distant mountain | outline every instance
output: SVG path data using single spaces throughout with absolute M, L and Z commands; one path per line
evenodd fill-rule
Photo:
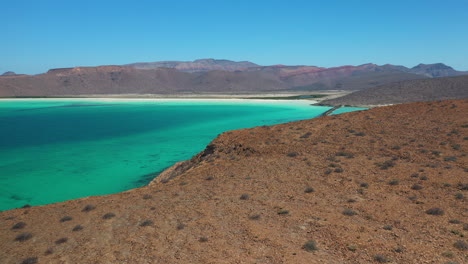
M 246 61 L 242 61 L 238 62 L 227 60 L 205 59 L 200 59 L 193 61 L 164 61 L 156 62 L 140 63 L 136 63 L 124 65 L 125 66 L 141 69 L 171 68 L 174 68 L 180 71 L 187 72 L 203 72 L 215 70 L 230 71 L 235 71 L 242 70 L 246 69 L 250 67 L 257 67 L 258 65 L 251 62 Z
M 11 71 L 8 71 L 4 73 L 0 76 L 12 76 L 16 75 L 16 73 Z
M 462 75 L 468 74 L 468 72 L 460 72 L 453 69 L 453 68 L 442 63 L 438 63 L 434 64 L 420 64 L 412 68 L 411 68 L 410 72 L 418 74 L 425 75 L 431 77 L 444 77 Z
M 457 71 L 450 67 L 440 63 L 427 65 L 421 64 L 411 69 L 403 66 L 386 64 L 381 66 L 369 63 L 357 66 L 324 67 L 299 65 L 295 66 L 278 65 L 262 66 L 246 61 L 238 62 L 226 60 L 204 59 L 191 62 L 170 61 L 146 63 L 138 63 L 121 66 L 80 67 L 60 69 L 53 69 L 44 74 L 34 75 L 2 75 L 0 79 L 0 96 L 44 96 L 126 94 L 167 94 L 190 93 L 251 93 L 280 91 L 309 92 L 320 90 L 347 90 L 351 91 L 360 90 L 405 80 L 423 79 L 442 76 L 456 76 L 468 73 Z
M 321 104 L 328 105 L 372 105 L 393 104 L 428 101 L 452 99 L 468 99 L 468 75 L 463 76 L 435 78 L 416 80 L 410 80 L 387 84 L 358 91 L 345 96 L 334 99 L 326 100 L 322 101 Z

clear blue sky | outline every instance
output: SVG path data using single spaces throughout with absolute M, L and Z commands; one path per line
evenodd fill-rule
M 253 0 L 215 0 L 211 1 L 195 0 L 112 1 L 96 0 L 92 1 L 42 0 L 0 0 L 0 73 L 9 70 L 19 73 L 35 74 L 44 72 L 51 68 L 80 66 L 91 66 L 167 60 L 192 60 L 200 58 L 212 58 L 238 60 L 248 60 L 262 65 L 283 64 L 301 64 L 323 66 L 356 65 L 371 62 L 379 64 L 391 63 L 413 67 L 419 63 L 443 62 L 459 70 L 468 70 L 468 0 L 462 0 L 371 0 L 314 1 L 310 0 L 267 1 Z

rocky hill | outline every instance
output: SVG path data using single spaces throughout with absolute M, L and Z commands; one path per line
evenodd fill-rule
M 461 99 L 468 98 L 468 75 L 463 76 L 426 79 L 397 82 L 361 90 L 339 98 L 321 101 L 321 104 L 328 105 L 350 105 L 359 106 L 373 105 L 396 104 L 402 103 L 453 99 Z
M 466 207 L 468 184 L 468 100 L 426 103 L 412 103 L 283 124 L 227 132 L 220 135 L 201 153 L 188 161 L 179 163 L 165 172 L 148 186 L 113 195 L 91 197 L 55 204 L 0 212 L 0 263 L 281 263 L 467 263 L 468 212 Z
M 0 76 L 0 97 L 57 96 L 95 95 L 124 94 L 174 94 L 189 93 L 193 94 L 214 93 L 228 94 L 235 93 L 294 92 L 307 92 L 321 90 L 345 90 L 350 91 L 359 90 L 399 81 L 421 79 L 444 76 L 453 76 L 467 74 L 467 72 L 459 72 L 443 64 L 419 65 L 411 69 L 402 66 L 366 64 L 357 66 L 345 66 L 328 68 L 312 66 L 287 66 L 283 65 L 265 66 L 259 66 L 250 62 L 237 62 L 226 60 L 203 59 L 190 62 L 183 62 L 171 61 L 148 63 L 139 63 L 119 66 L 80 67 L 60 69 L 53 69 L 44 74 L 34 75 L 10 75 Z

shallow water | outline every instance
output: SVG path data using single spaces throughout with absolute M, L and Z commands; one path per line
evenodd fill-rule
M 144 185 L 153 179 L 156 173 L 179 161 L 188 159 L 199 152 L 220 133 L 229 130 L 288 122 L 316 117 L 330 108 L 311 106 L 306 103 L 281 102 L 189 101 L 138 101 L 56 100 L 22 100 L 20 101 L 0 101 L 0 210 L 20 207 L 26 204 L 37 205 L 52 203 L 87 196 L 115 193 Z

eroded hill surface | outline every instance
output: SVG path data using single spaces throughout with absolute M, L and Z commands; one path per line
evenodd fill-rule
M 468 212 L 466 200 L 468 185 L 468 100 L 399 105 L 266 127 L 259 127 L 223 133 L 202 152 L 191 160 L 177 164 L 147 186 L 118 194 L 85 198 L 56 204 L 0 212 L 0 263 L 21 263 L 25 260 L 41 263 L 373 263 L 467 263 Z

